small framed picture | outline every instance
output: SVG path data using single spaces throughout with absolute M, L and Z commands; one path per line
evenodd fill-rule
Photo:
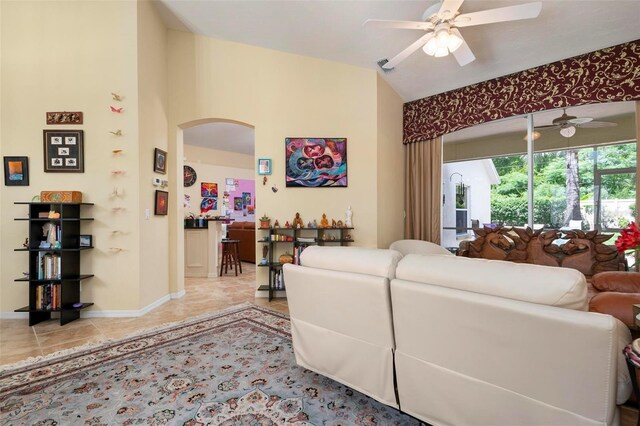
M 258 158 L 258 174 L 261 175 L 269 175 L 272 173 L 271 166 L 271 159 L 264 158 L 260 158 L 259 160 Z
M 155 190 L 155 204 L 154 215 L 168 215 L 168 191 Z
M 71 172 L 84 173 L 83 140 L 83 130 L 44 130 L 44 172 Z
M 154 153 L 154 172 L 164 174 L 166 174 L 167 152 L 158 148 L 155 148 Z
M 80 235 L 79 238 L 79 246 L 82 247 L 92 247 L 93 245 L 92 235 Z
M 5 186 L 29 186 L 28 157 L 24 156 L 4 156 L 4 166 Z

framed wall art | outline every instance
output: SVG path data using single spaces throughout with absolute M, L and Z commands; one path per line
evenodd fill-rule
M 168 215 L 168 191 L 155 190 L 155 204 L 154 215 Z
M 261 158 L 259 159 L 258 160 L 258 174 L 261 175 L 269 175 L 272 173 L 271 168 L 271 164 L 272 160 L 270 159 L 265 158 Z
M 44 140 L 44 172 L 71 172 L 84 173 L 83 138 L 83 130 L 43 130 Z
M 5 186 L 29 186 L 28 157 L 24 156 L 4 156 L 4 168 Z
M 286 187 L 347 187 L 347 161 L 346 138 L 285 138 Z
M 76 112 L 68 112 L 65 111 L 61 112 L 46 112 L 46 124 L 49 125 L 83 124 L 83 113 L 78 111 Z
M 154 148 L 154 172 L 164 174 L 166 174 L 167 152 L 158 148 Z
M 79 235 L 79 246 L 82 247 L 92 247 L 93 243 L 93 240 L 92 235 Z

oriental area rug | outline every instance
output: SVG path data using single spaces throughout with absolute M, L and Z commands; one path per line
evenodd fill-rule
M 67 352 L 4 369 L 0 374 L 0 417 L 2 425 L 226 425 L 230 426 L 305 425 L 419 425 L 418 421 L 336 382 L 296 365 L 292 348 L 288 316 L 249 304 L 245 304 L 202 317 L 152 330 L 140 335 Z

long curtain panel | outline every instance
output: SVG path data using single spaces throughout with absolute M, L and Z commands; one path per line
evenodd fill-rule
M 441 178 L 442 168 L 442 137 L 434 139 L 405 145 L 405 210 L 406 214 L 404 236 L 408 239 L 415 239 L 428 241 L 439 244 L 441 233 L 441 210 L 442 188 Z

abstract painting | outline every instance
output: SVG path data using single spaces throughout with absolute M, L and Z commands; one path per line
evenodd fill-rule
M 234 197 L 234 210 L 239 211 L 243 210 L 243 197 Z
M 201 185 L 201 197 L 213 197 L 217 198 L 218 196 L 218 187 L 217 183 L 210 183 L 202 182 Z
M 211 210 L 217 210 L 217 198 L 211 197 L 203 197 L 201 203 L 200 210 L 203 214 Z
M 286 158 L 286 187 L 347 187 L 347 163 L 346 138 L 285 138 Z

